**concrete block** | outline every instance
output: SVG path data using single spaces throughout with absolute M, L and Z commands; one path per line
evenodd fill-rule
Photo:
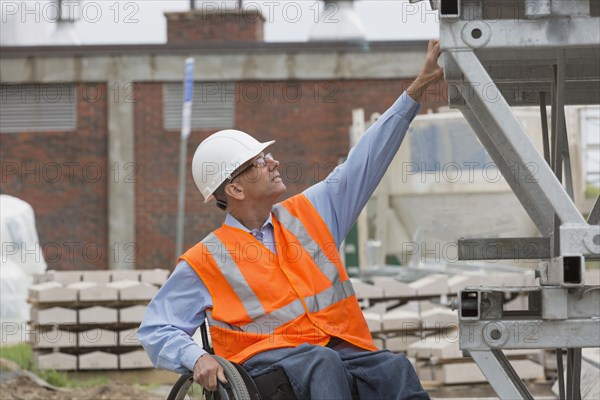
M 388 309 L 391 309 L 397 307 L 400 302 L 399 300 L 389 300 L 391 301 L 387 301 L 377 302 L 375 303 L 371 306 L 363 309 L 363 311 L 376 313 L 382 315 L 386 313 Z
M 122 346 L 142 346 L 137 336 L 138 328 L 137 328 L 133 328 L 119 331 L 119 344 Z
M 95 351 L 90 353 L 79 355 L 79 370 L 99 370 L 118 369 L 118 355 L 100 351 Z
M 512 286 L 524 286 L 526 283 L 526 277 L 524 273 L 516 273 L 506 272 L 499 274 L 493 274 L 497 275 L 501 282 L 500 286 L 505 286 L 503 287 Z
M 76 282 L 81 281 L 82 277 L 82 271 L 56 271 L 48 271 L 48 274 L 51 274 L 51 280 L 55 281 L 64 285 L 67 285 Z
M 496 272 L 485 275 L 484 286 L 500 286 L 504 287 L 509 286 L 524 286 L 527 279 L 524 273 L 510 272 Z
M 140 270 L 140 281 L 156 285 L 161 286 L 165 283 L 169 276 L 170 272 L 168 269 L 153 269 L 151 270 Z
M 57 352 L 43 354 L 43 353 L 34 352 L 33 357 L 33 362 L 36 367 L 40 369 L 67 370 L 77 370 L 77 356 L 69 354 Z
M 448 293 L 448 276 L 440 274 L 433 274 L 426 277 L 420 279 L 409 284 L 416 292 L 418 296 L 426 296 L 433 295 L 431 296 L 446 294 Z
M 368 326 L 370 332 L 381 332 L 382 330 L 382 318 L 381 314 L 371 312 L 367 312 L 363 311 L 363 316 L 364 316 Z
M 420 328 L 420 319 L 418 314 L 414 312 L 405 311 L 401 310 L 394 310 L 387 313 L 382 316 L 382 327 L 384 331 L 405 330 L 415 330 Z
M 397 336 L 387 338 L 385 342 L 385 349 L 395 353 L 403 352 L 407 352 L 408 347 L 414 343 L 422 341 L 420 340 L 422 339 L 418 336 L 406 334 L 402 334 Z
M 114 282 L 122 280 L 126 280 L 139 281 L 140 277 L 140 271 L 136 270 L 112 270 L 110 276 L 111 274 L 111 281 Z
M 539 282 L 537 280 L 535 276 L 535 270 L 527 270 L 523 272 L 524 286 L 539 286 Z
M 79 347 L 112 347 L 117 346 L 118 342 L 118 337 L 117 332 L 109 330 L 97 328 L 84 331 L 78 333 L 78 339 Z
M 448 281 L 449 293 L 457 293 L 467 287 L 477 287 L 483 285 L 483 276 L 479 274 L 475 275 L 459 274 L 461 275 L 456 275 L 449 278 Z
M 33 307 L 30 312 L 31 321 L 42 325 L 55 324 L 77 324 L 77 311 L 73 310 L 63 307 L 54 307 L 43 309 Z
M 585 272 L 584 281 L 585 285 L 592 285 L 596 286 L 600 285 L 600 268 L 592 268 L 588 267 Z
M 143 282 L 133 281 L 123 280 L 125 281 L 120 281 L 108 283 L 107 286 L 117 289 L 119 293 L 119 299 L 122 301 L 132 300 L 136 300 L 140 301 L 142 300 L 147 301 L 151 300 L 154 295 L 158 290 L 157 286 Z
M 416 369 L 418 375 L 420 380 L 422 381 L 426 381 L 430 382 L 434 381 L 434 366 L 428 363 L 428 361 L 421 361 L 417 360 L 415 369 Z
M 385 349 L 384 342 L 384 340 L 380 338 L 373 338 L 373 342 L 376 347 L 381 350 Z
M 79 316 L 79 324 L 91 324 L 114 323 L 118 323 L 118 311 L 117 309 L 101 306 L 94 306 L 92 307 L 84 308 L 78 310 Z
M 399 310 L 415 312 L 419 314 L 425 311 L 430 310 L 436 307 L 436 305 L 429 301 L 423 300 L 419 300 L 421 301 L 411 301 L 397 308 Z
M 441 329 L 458 328 L 458 312 L 442 307 L 435 307 L 435 308 L 421 312 L 421 317 L 424 329 Z
M 126 353 L 119 355 L 120 365 L 120 369 L 132 369 L 153 368 L 152 363 L 148 356 L 144 350 L 138 350 Z
M 437 360 L 458 359 L 463 358 L 462 352 L 459 348 L 458 340 L 452 341 L 445 340 L 445 338 L 440 335 L 432 335 L 409 345 L 407 349 L 407 356 L 419 359 L 430 359 L 434 358 Z
M 100 283 L 106 283 L 110 282 L 111 270 L 92 270 L 88 271 L 82 271 L 82 280 L 85 281 Z
M 504 304 L 503 309 L 507 311 L 526 310 L 528 309 L 528 297 L 523 294 L 520 294 L 510 301 Z
M 542 363 L 542 355 L 543 350 L 539 349 L 504 349 L 503 352 L 506 356 L 506 357 L 510 359 L 516 357 L 521 357 L 526 356 L 533 360 L 539 360 L 541 365 Z
M 390 277 L 374 277 L 373 279 L 374 285 L 383 289 L 385 297 L 413 297 L 416 293 L 415 289 L 409 285 L 403 282 L 399 281 L 394 278 Z
M 133 305 L 135 306 L 126 307 L 119 309 L 119 322 L 124 323 L 141 323 L 145 312 L 147 307 L 144 305 Z
M 34 348 L 70 348 L 77 347 L 77 333 L 59 329 L 55 327 L 49 330 L 44 330 L 38 329 L 35 333 L 31 335 L 32 339 L 32 344 Z
M 556 351 L 553 349 L 545 349 L 542 357 L 542 364 L 546 370 L 553 371 L 557 371 L 558 368 Z M 567 351 L 562 351 L 563 366 L 565 366 L 567 362 Z M 583 348 L 581 352 L 583 353 Z
M 384 297 L 384 293 L 383 288 L 372 285 L 364 282 L 358 279 L 352 278 L 351 277 L 351 281 L 355 292 L 358 299 L 380 298 Z
M 433 380 L 445 384 L 462 384 L 484 382 L 488 382 L 475 362 L 466 362 L 464 363 L 456 363 L 437 365 L 433 367 Z M 530 360 L 512 360 L 511 363 L 517 375 L 523 380 L 530 380 L 542 377 L 544 372 L 542 366 Z
M 52 281 L 54 281 L 53 276 L 54 275 L 48 272 L 43 272 L 45 273 L 36 273 L 32 275 L 32 285 L 38 285 L 36 284 Z
M 85 302 L 88 301 L 117 301 L 118 297 L 118 291 L 114 288 L 108 287 L 104 284 L 88 281 L 83 281 L 81 282 L 76 282 L 68 285 L 68 287 L 72 289 L 77 290 L 78 294 L 79 301 Z
M 77 291 L 68 287 L 63 286 L 62 284 L 54 281 L 50 281 L 34 285 L 29 288 L 29 299 L 33 302 L 40 303 L 63 302 L 75 302 L 77 299 Z

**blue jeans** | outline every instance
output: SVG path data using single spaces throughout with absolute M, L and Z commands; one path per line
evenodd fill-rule
M 267 351 L 256 355 L 247 360 L 242 366 L 254 377 L 280 367 L 285 371 L 299 400 L 350 400 L 353 377 L 356 381 L 361 400 L 390 399 L 401 399 L 428 400 L 429 396 L 421 385 L 414 369 L 405 356 L 392 353 L 388 351 L 367 351 L 340 340 L 335 345 L 326 347 L 303 344 L 295 348 L 284 348 Z

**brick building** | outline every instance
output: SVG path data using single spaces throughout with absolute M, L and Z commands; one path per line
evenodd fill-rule
M 416 76 L 426 53 L 427 42 L 336 42 L 266 43 L 262 40 L 264 20 L 260 14 L 231 12 L 209 15 L 193 12 L 167 14 L 168 43 L 161 45 L 8 47 L 1 48 L 0 73 L 2 114 L 0 119 L 1 193 L 15 196 L 33 204 L 41 245 L 50 269 L 171 268 L 176 260 L 175 245 L 182 80 L 184 59 L 193 56 L 196 62 L 192 133 L 188 141 L 185 247 L 193 245 L 221 223 L 224 214 L 213 205 L 205 206 L 188 170 L 196 146 L 213 131 L 230 127 L 251 132 L 260 140 L 277 139 L 272 151 L 280 161 L 289 196 L 324 178 L 348 151 L 353 108 L 364 108 L 367 114 L 384 111 Z M 425 96 L 423 110 L 445 104 L 445 85 L 440 85 Z

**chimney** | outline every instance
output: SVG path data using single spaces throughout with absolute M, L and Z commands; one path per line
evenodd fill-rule
M 359 16 L 353 6 L 353 0 L 325 0 L 324 8 L 320 14 L 319 19 L 309 33 L 309 41 L 366 41 L 365 29 Z
M 264 42 L 264 25 L 265 19 L 260 10 L 253 8 L 243 9 L 245 8 L 227 9 L 221 4 L 213 3 L 203 3 L 202 8 L 183 12 L 175 12 L 165 13 L 167 20 L 167 43 L 172 44 L 177 44 L 207 42 Z

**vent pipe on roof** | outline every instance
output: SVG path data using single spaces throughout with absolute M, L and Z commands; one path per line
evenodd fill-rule
M 81 0 L 55 0 L 57 7 L 56 28 L 52 35 L 50 36 L 48 44 L 57 45 L 80 45 L 83 44 L 75 26 L 76 22 L 80 19 L 81 13 Z
M 353 5 L 353 0 L 325 0 L 324 8 L 322 9 L 318 20 L 309 34 L 309 41 L 330 41 L 334 40 L 345 41 L 349 41 L 353 40 L 360 41 L 366 41 L 365 29 L 361 20 Z

